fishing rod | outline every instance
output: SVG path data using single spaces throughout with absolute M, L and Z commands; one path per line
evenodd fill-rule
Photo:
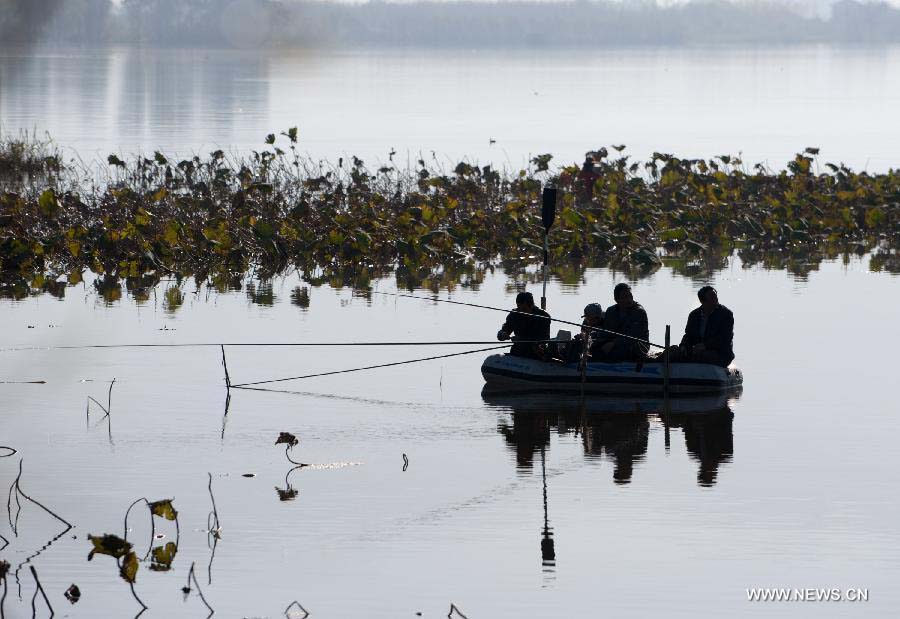
M 409 298 L 427 301 L 441 302 L 470 307 L 502 312 L 509 314 L 518 314 L 533 317 L 537 317 L 534 313 L 520 311 L 515 309 L 511 310 L 478 304 L 434 297 L 427 297 L 403 293 L 398 293 L 374 291 L 368 291 L 372 294 Z M 651 342 L 647 340 L 599 327 L 590 326 L 579 323 L 551 317 L 550 316 L 549 320 L 563 324 L 575 326 L 597 332 L 601 332 L 610 334 L 642 343 L 661 349 L 665 349 L 665 346 Z M 537 316 L 539 319 L 544 317 Z
M 311 378 L 335 375 L 402 365 L 460 356 L 507 348 L 511 345 L 505 345 L 495 346 L 462 352 L 427 357 L 353 368 L 323 372 L 298 376 L 235 384 L 231 384 L 229 388 L 238 389 L 255 390 L 254 386 L 259 385 L 276 383 Z
M 35 347 L 21 347 L 0 349 L 1 352 L 41 351 L 64 350 L 104 349 L 133 348 L 183 348 L 220 347 L 224 346 L 231 347 L 377 347 L 410 346 L 428 346 L 483 345 L 496 344 L 495 340 L 485 341 L 387 341 L 363 342 L 271 342 L 249 343 L 143 343 L 75 345 Z M 518 343 L 535 344 L 553 342 L 557 340 L 548 339 L 544 340 L 513 340 Z

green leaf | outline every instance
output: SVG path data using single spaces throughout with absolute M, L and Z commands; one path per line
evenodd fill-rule
M 114 154 L 110 154 L 107 159 L 109 165 L 124 168 L 126 164 L 119 158 Z
M 253 228 L 256 233 L 261 239 L 268 240 L 272 238 L 275 234 L 275 230 L 272 225 L 267 222 L 263 221 L 257 221 L 253 226 Z
M 165 499 L 149 503 L 149 507 L 152 515 L 157 516 L 172 521 L 177 520 L 178 513 L 172 503 L 172 499 Z
M 38 202 L 41 213 L 48 217 L 54 217 L 59 212 L 60 208 L 56 193 L 51 189 L 46 189 L 40 196 Z
M 687 238 L 687 231 L 682 227 L 680 228 L 671 229 L 660 232 L 660 240 L 666 242 L 664 241 L 682 240 Z
M 268 134 L 266 138 L 265 143 L 270 145 L 274 144 L 276 139 L 276 138 L 275 134 Z

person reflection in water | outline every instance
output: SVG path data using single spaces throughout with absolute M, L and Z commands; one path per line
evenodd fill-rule
M 596 457 L 604 456 L 614 463 L 613 479 L 616 484 L 627 484 L 631 482 L 635 463 L 644 459 L 647 453 L 650 423 L 646 414 L 624 414 L 614 413 L 605 415 L 593 415 L 588 417 L 582 431 L 584 449 L 586 455 Z
M 534 402 L 525 396 L 497 397 L 494 403 L 512 407 L 511 419 L 498 422 L 498 431 L 515 454 L 517 469 L 522 473 L 534 470 L 536 457 L 550 447 L 552 430 L 561 435 L 581 434 L 584 455 L 589 459 L 604 459 L 613 463 L 612 480 L 617 484 L 631 483 L 637 465 L 648 457 L 649 438 L 651 421 L 657 418 L 671 430 L 680 428 L 683 432 L 687 452 L 692 459 L 698 462 L 697 481 L 700 486 L 715 486 L 720 465 L 732 460 L 733 454 L 732 411 L 725 401 L 711 406 L 704 402 L 697 402 L 699 407 L 663 416 L 657 405 L 643 410 L 640 404 L 634 404 L 631 410 L 620 410 L 621 400 L 615 400 L 610 409 L 586 413 L 580 404 Z
M 679 427 L 683 430 L 687 451 L 699 464 L 697 475 L 697 481 L 700 486 L 710 487 L 716 484 L 720 464 L 731 461 L 733 454 L 733 413 L 728 406 L 723 406 L 720 411 L 708 413 L 691 413 L 672 416 L 670 420 L 670 427 Z
M 572 430 L 581 431 L 583 438 L 584 455 L 593 458 L 604 456 L 614 463 L 613 480 L 618 484 L 626 484 L 631 481 L 635 463 L 642 460 L 647 452 L 649 432 L 649 420 L 647 414 L 615 413 L 590 415 L 583 419 L 578 408 L 569 408 L 547 413 L 529 410 L 512 412 L 512 425 L 500 423 L 497 430 L 504 436 L 508 445 L 515 450 L 517 467 L 521 471 L 533 470 L 535 455 L 550 444 L 551 428 L 555 427 L 562 435 Z
M 498 341 L 506 341 L 512 338 L 514 343 L 510 352 L 511 355 L 540 359 L 544 358 L 546 345 L 538 343 L 525 343 L 529 342 L 550 340 L 550 315 L 535 306 L 534 299 L 530 292 L 520 292 L 516 298 L 516 310 L 509 313 L 497 336 Z

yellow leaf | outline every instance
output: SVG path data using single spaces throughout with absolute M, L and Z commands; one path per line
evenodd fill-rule
M 149 503 L 150 510 L 153 515 L 172 521 L 177 520 L 177 511 L 172 504 L 172 499 L 167 499 Z
M 120 574 L 123 579 L 132 584 L 134 584 L 136 580 L 136 576 L 139 565 L 136 554 L 132 551 L 127 554 L 124 558 L 120 570 Z

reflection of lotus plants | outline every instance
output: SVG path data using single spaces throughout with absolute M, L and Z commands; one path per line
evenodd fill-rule
M 48 169 L 25 184 L 18 176 L 0 185 L 0 295 L 18 298 L 42 291 L 62 296 L 66 286 L 80 282 L 86 269 L 98 274 L 94 288 L 108 304 L 122 298 L 122 280 L 139 300 L 166 276 L 190 277 L 224 291 L 240 287 L 240 275 L 253 270 L 261 282 L 246 288 L 252 302 L 267 305 L 275 301 L 267 282 L 275 275 L 297 269 L 306 284 L 368 289 L 373 279 L 395 274 L 401 286 L 437 289 L 458 285 L 477 286 L 487 270 L 499 265 L 514 277 L 527 277 L 525 268 L 541 260 L 540 194 L 546 182 L 558 187 L 558 222 L 550 237 L 551 262 L 565 281 L 576 281 L 586 267 L 610 266 L 637 278 L 658 269 L 663 255 L 699 268 L 718 268 L 722 257 L 739 250 L 744 263 L 806 271 L 823 259 L 877 248 L 894 258 L 900 245 L 900 172 L 870 173 L 818 161 L 818 149 L 807 148 L 778 172 L 725 155 L 703 161 L 654 152 L 649 161 L 637 163 L 624 154 L 624 144 L 593 150 L 593 168 L 552 167 L 550 154 L 535 157 L 529 169 L 509 174 L 463 162 L 448 171 L 422 160 L 406 171 L 389 166 L 372 171 L 356 156 L 332 166 L 296 156 L 297 132 L 290 130 L 267 138 L 269 148 L 235 161 L 220 151 L 175 162 L 160 154 L 127 160 L 112 155 L 107 182 L 92 183 L 80 170 L 58 168 L 57 160 L 30 159 Z M 177 285 L 166 294 L 166 309 L 175 312 L 184 300 Z M 880 259 L 877 268 L 896 269 L 897 259 Z M 291 300 L 303 308 L 309 297 L 300 292 Z M 280 138 L 289 140 L 289 152 L 275 145 Z
M 89 562 L 97 554 L 113 557 L 116 560 L 121 578 L 129 584 L 133 596 L 143 609 L 148 608 L 138 596 L 134 587 L 140 563 L 150 560 L 149 570 L 162 572 L 170 570 L 178 549 L 178 541 L 180 537 L 178 521 L 178 513 L 170 498 L 152 502 L 142 497 L 131 504 L 127 510 L 124 519 L 124 533 L 123 538 L 112 534 L 97 536 L 88 535 L 88 539 L 93 545 L 88 557 Z M 142 501 L 147 505 L 150 516 L 151 531 L 149 547 L 143 558 L 139 558 L 132 543 L 128 541 L 128 520 L 131 510 Z M 154 546 L 155 534 L 155 517 L 175 522 L 176 530 L 176 540 L 160 546 Z

